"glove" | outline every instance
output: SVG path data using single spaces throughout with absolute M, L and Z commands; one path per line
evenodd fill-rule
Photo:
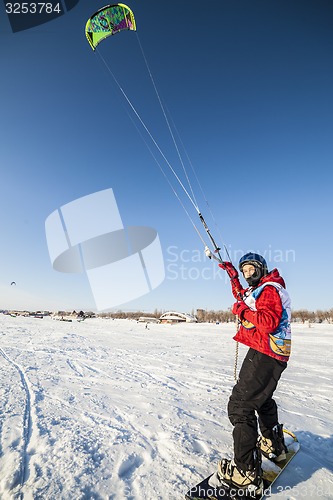
M 242 301 L 239 301 L 233 304 L 232 311 L 233 314 L 238 316 L 241 319 L 243 319 L 244 312 L 250 308 Z
M 230 279 L 232 280 L 239 277 L 239 275 L 237 271 L 231 262 L 226 261 L 217 265 L 221 268 L 226 271 Z

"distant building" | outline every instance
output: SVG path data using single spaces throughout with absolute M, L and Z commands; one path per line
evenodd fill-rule
M 162 314 L 160 318 L 160 322 L 163 323 L 179 323 L 183 322 L 192 323 L 197 322 L 197 319 L 193 316 L 189 314 L 172 311 L 170 311 Z
M 144 316 L 140 316 L 138 320 L 139 322 L 152 323 L 160 323 L 160 319 L 155 317 Z

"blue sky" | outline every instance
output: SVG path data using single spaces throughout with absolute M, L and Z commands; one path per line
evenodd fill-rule
M 245 0 L 200 2 L 152 0 L 132 0 L 129 4 L 136 17 L 137 33 L 123 32 L 101 43 L 100 52 L 172 165 L 183 179 L 182 170 L 140 50 L 140 41 L 162 100 L 177 129 L 204 191 L 204 198 L 188 166 L 199 205 L 216 240 L 226 245 L 235 264 L 243 253 L 252 250 L 266 255 L 270 269 L 277 266 L 286 280 L 294 308 L 327 309 L 333 306 L 331 288 L 333 273 L 331 263 L 332 236 L 333 94 L 333 3 L 329 0 Z M 177 309 L 189 312 L 198 308 L 227 309 L 233 301 L 225 276 L 203 254 L 203 245 L 131 120 L 131 111 L 100 59 L 89 47 L 84 34 L 85 21 L 104 2 L 80 0 L 76 7 L 58 19 L 29 30 L 12 33 L 2 4 L 0 8 L 1 108 L 0 163 L 1 183 L 0 307 L 67 309 L 94 309 L 94 301 L 85 275 L 59 273 L 52 269 L 46 242 L 44 224 L 50 213 L 72 200 L 112 187 L 125 226 L 152 226 L 158 231 L 164 255 L 166 278 L 158 288 L 143 297 L 121 306 L 125 310 Z M 197 214 L 180 189 L 180 194 L 198 227 Z

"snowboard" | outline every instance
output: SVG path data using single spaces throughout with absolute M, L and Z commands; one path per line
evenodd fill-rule
M 236 488 L 220 482 L 215 472 L 193 487 L 186 493 L 185 498 L 187 500 L 240 500 L 246 498 L 257 500 L 263 499 L 266 495 L 269 496 L 271 492 L 271 487 L 299 450 L 300 445 L 295 435 L 290 431 L 283 429 L 285 438 L 285 442 L 289 452 L 286 455 L 286 459 L 277 463 L 272 460 L 263 457 L 262 462 L 264 488 L 262 493 L 255 495 L 253 492 L 245 490 L 239 490 Z

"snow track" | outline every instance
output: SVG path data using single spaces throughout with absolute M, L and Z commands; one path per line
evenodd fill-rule
M 22 433 L 20 443 L 13 443 L 12 448 L 18 450 L 19 456 L 17 461 L 18 463 L 18 468 L 14 473 L 10 488 L 12 491 L 18 490 L 17 498 L 21 498 L 20 490 L 29 476 L 29 458 L 28 449 L 32 432 L 32 423 L 31 404 L 32 398 L 30 389 L 28 379 L 22 368 L 6 354 L 4 350 L 0 348 L 0 354 L 17 372 L 21 387 L 16 387 L 16 390 L 23 390 L 24 398 L 22 409 Z
M 79 323 L 57 322 L 50 319 L 14 318 L 0 315 L 0 368 L 2 376 L 0 383 L 0 500 L 180 500 L 186 490 L 214 469 L 220 456 L 232 457 L 232 431 L 226 412 L 227 401 L 233 384 L 234 342 L 234 325 L 152 325 L 148 331 L 144 325 L 131 321 L 93 319 Z M 326 329 L 316 329 L 316 344 L 295 326 L 293 359 L 275 396 L 281 407 L 281 420 L 285 426 L 296 433 L 303 447 L 295 459 L 293 474 L 285 473 L 281 476 L 280 485 L 293 487 L 284 497 L 276 488 L 271 498 L 333 498 L 333 423 L 331 411 L 331 386 L 333 358 L 329 336 Z M 297 496 L 297 490 L 302 487 L 302 493 L 308 488 L 309 495 Z M 314 495 L 319 484 L 322 494 Z M 246 349 L 240 348 L 240 358 Z

